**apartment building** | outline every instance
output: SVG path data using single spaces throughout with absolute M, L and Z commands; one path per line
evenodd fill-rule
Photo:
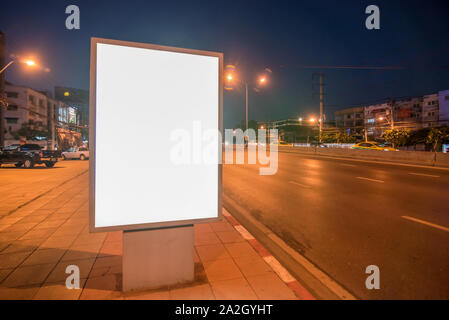
M 442 124 L 449 124 L 449 89 L 438 93 L 415 97 L 396 99 L 391 99 L 386 102 L 354 108 L 349 108 L 337 111 L 335 113 L 336 124 L 337 128 L 355 133 L 366 130 L 367 136 L 378 137 L 387 129 L 392 127 L 396 128 L 413 129 L 438 126 Z M 361 118 L 363 123 L 359 122 Z
M 53 99 L 49 93 L 45 92 L 41 92 L 27 87 L 14 85 L 6 83 L 5 88 L 5 92 L 8 105 L 5 109 L 4 119 L 6 132 L 5 135 L 5 140 L 18 140 L 18 130 L 26 123 L 36 130 L 45 130 L 50 129 L 59 123 L 67 123 L 69 118 L 68 106 L 62 102 Z

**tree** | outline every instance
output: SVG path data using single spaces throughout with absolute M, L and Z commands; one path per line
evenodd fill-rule
M 427 144 L 427 138 L 429 133 L 431 129 L 429 128 L 419 128 L 421 129 L 414 130 L 410 132 L 410 136 L 407 142 L 407 145 L 414 146 L 414 145 L 423 144 Z
M 382 138 L 386 141 L 392 144 L 393 148 L 401 146 L 406 144 L 410 136 L 410 131 L 406 129 L 390 129 L 388 130 L 384 130 L 386 131 L 382 134 Z
M 443 126 L 439 128 L 432 128 L 428 134 L 426 142 L 432 145 L 435 154 L 436 156 L 436 152 L 439 150 L 441 143 L 445 140 L 449 140 L 449 127 L 445 126 Z
M 38 137 L 44 137 L 48 139 L 50 135 L 47 127 L 44 126 L 39 123 L 34 123 L 30 121 L 31 122 L 25 123 L 23 123 L 20 129 L 13 133 L 13 134 L 16 138 L 19 137 L 26 137 L 27 140 L 33 140 L 37 138 Z
M 336 141 L 338 143 L 353 143 L 357 141 L 357 139 L 353 136 L 347 133 L 343 132 L 340 132 L 335 135 Z
M 322 133 L 321 138 L 322 142 L 325 143 L 335 143 L 337 141 L 335 133 Z

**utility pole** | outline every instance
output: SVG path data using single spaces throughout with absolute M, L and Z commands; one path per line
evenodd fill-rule
M 248 130 L 248 83 L 245 83 L 246 95 L 246 130 Z
M 391 129 L 394 129 L 394 105 L 395 101 L 393 99 L 390 104 L 390 109 L 391 113 L 390 111 L 391 123 Z
M 324 104 L 324 88 L 323 90 L 324 82 L 323 84 L 324 73 L 316 73 L 312 75 L 312 80 L 316 76 L 320 77 L 319 78 L 319 85 L 320 89 L 319 93 L 320 99 L 320 107 L 319 126 L 319 141 L 321 144 L 322 140 L 322 133 L 324 118 L 323 120 Z M 313 83 L 313 88 L 315 84 L 316 83 Z
M 1 73 L 0 74 L 0 148 L 4 147 L 4 133 L 5 129 L 4 116 L 4 107 L 7 105 L 6 100 L 6 96 L 4 92 L 5 82 L 5 73 L 3 72 Z M 5 48 L 6 44 L 5 35 L 1 30 L 0 32 L 0 70 L 4 68 L 5 64 Z
M 323 78 L 324 74 L 320 74 L 320 111 L 319 132 L 320 130 L 319 135 L 320 144 L 322 141 L 322 135 L 323 117 L 323 105 L 324 101 L 323 84 Z
M 47 143 L 47 148 L 48 146 L 49 150 L 54 150 L 55 144 L 55 125 L 54 121 L 55 113 L 55 104 L 50 102 L 49 109 L 47 112 L 48 116 L 47 117 L 49 129 L 51 136 L 50 141 L 51 142 Z

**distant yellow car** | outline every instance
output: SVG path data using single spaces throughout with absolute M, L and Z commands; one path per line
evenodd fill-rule
M 270 144 L 282 146 L 292 146 L 292 144 L 281 140 L 282 141 L 278 141 L 272 142 Z
M 380 144 L 373 142 L 360 142 L 362 143 L 358 143 L 353 146 L 352 149 L 366 149 L 370 150 L 389 151 L 398 151 L 398 149 L 393 148 L 389 146 L 383 145 L 385 144 Z

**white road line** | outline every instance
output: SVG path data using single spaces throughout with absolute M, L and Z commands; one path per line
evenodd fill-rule
M 289 181 L 289 183 L 305 188 L 310 188 L 310 186 L 299 183 L 295 181 Z
M 364 177 L 355 177 L 358 179 L 370 181 L 374 182 L 383 183 L 385 182 L 382 180 L 372 179 Z
M 435 228 L 448 232 L 449 232 L 449 228 L 432 223 L 426 221 L 411 217 L 407 216 L 402 216 L 402 218 L 419 223 Z
M 426 174 L 419 173 L 409 172 L 410 175 L 422 176 L 429 177 L 439 178 L 441 176 L 436 175 Z

